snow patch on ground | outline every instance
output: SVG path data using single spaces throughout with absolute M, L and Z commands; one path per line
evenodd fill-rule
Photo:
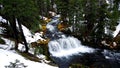
M 9 39 L 8 39 L 1 37 L 5 42 L 7 44 L 0 44 L 0 58 L 1 56 L 0 61 L 0 68 L 5 68 L 6 64 L 7 66 L 11 63 L 9 62 L 15 62 L 16 59 L 20 61 L 22 63 L 24 63 L 24 65 L 27 65 L 27 68 L 59 68 L 57 67 L 51 66 L 43 62 L 41 63 L 36 62 L 28 60 L 23 57 L 15 52 L 14 50 L 9 50 L 12 48 L 14 48 L 15 44 L 15 42 Z M 23 25 L 22 26 L 23 32 L 25 36 L 26 40 L 28 44 L 28 47 L 30 43 L 35 42 L 38 40 L 46 40 L 42 38 L 42 34 L 43 36 L 42 31 L 40 34 L 39 32 L 37 33 L 32 34 L 30 30 Z M 22 51 L 26 50 L 23 48 L 25 48 L 23 44 L 19 43 L 18 45 L 18 49 L 21 51 Z M 8 22 L 6 20 L 1 17 L 3 16 L 0 16 L 0 22 L 4 22 L 2 23 Z M 45 57 L 44 55 L 39 55 L 39 58 L 40 56 L 43 60 L 44 58 L 44 62 L 45 60 L 46 62 Z M 17 24 L 17 19 L 16 22 Z M 18 28 L 18 25 L 17 26 Z
M 9 50 L 12 48 L 14 48 L 15 42 L 5 38 L 1 37 L 1 40 L 2 38 L 5 42 L 5 44 L 4 45 L 0 45 L 0 47 L 4 49 Z
M 116 28 L 116 29 L 113 34 L 114 37 L 119 33 L 120 29 L 120 21 L 119 23 Z
M 28 60 L 23 57 L 15 52 L 16 51 L 11 51 L 10 49 L 14 47 L 15 43 L 16 42 L 9 40 L 11 39 L 8 39 L 1 37 L 5 42 L 7 44 L 0 44 L 0 58 L 1 56 L 0 61 L 0 68 L 5 68 L 5 66 L 10 64 L 10 62 L 15 62 L 16 59 L 20 61 L 22 63 L 24 63 L 24 65 L 27 65 L 27 68 L 59 68 L 57 67 L 51 66 L 43 62 L 41 63 L 36 62 Z M 38 40 L 46 40 L 41 37 L 42 35 L 42 33 L 38 33 L 32 34 L 29 29 L 28 29 L 24 26 L 22 24 L 23 31 L 28 44 L 32 42 L 36 42 Z M 19 47 L 17 48 L 21 51 L 24 51 L 24 47 L 25 48 L 23 44 L 19 43 L 18 45 Z M 46 57 L 44 55 L 40 55 L 38 56 L 44 59 Z
M 38 40 L 46 40 L 41 37 L 42 35 L 42 33 L 38 33 L 40 32 L 33 34 L 31 33 L 30 30 L 23 25 L 22 24 L 22 28 L 26 39 L 27 43 L 36 42 Z
M 24 63 L 24 65 L 27 65 L 27 68 L 57 68 L 59 67 L 54 67 L 49 65 L 45 63 L 40 63 L 28 60 L 24 58 L 20 55 L 15 52 L 16 51 L 11 51 L 0 49 L 0 68 L 5 68 L 5 66 L 10 64 L 10 62 L 15 62 L 16 59 L 20 60 L 21 63 Z M 0 44 L 0 46 L 1 46 L 1 45 Z

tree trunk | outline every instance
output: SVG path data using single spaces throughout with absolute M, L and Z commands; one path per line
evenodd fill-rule
M 19 44 L 18 35 L 18 31 L 16 25 L 15 17 L 13 16 L 11 16 L 10 23 L 11 29 L 12 27 L 12 32 L 10 33 L 12 33 L 15 40 L 15 48 L 17 51 L 18 47 L 18 42 Z
M 18 21 L 18 24 L 20 31 L 23 42 L 24 40 L 25 50 L 26 48 L 25 52 L 28 53 L 29 47 L 27 46 L 27 42 L 24 35 L 21 23 Z

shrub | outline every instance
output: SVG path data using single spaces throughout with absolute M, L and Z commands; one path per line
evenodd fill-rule
M 5 41 L 4 40 L 0 38 L 0 44 L 5 44 Z
M 25 63 L 22 63 L 17 59 L 16 58 L 15 62 L 10 62 L 10 64 L 4 67 L 7 68 L 26 68 L 27 66 L 23 64 Z

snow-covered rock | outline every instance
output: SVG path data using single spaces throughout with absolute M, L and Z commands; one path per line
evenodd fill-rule
M 20 50 L 22 52 L 26 51 L 25 50 L 25 46 L 23 44 L 19 43 L 18 46 L 18 50 Z

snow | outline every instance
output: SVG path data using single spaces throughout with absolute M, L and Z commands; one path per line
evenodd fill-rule
M 5 42 L 7 44 L 0 44 L 0 58 L 1 56 L 0 61 L 0 68 L 6 68 L 4 67 L 10 65 L 10 62 L 15 62 L 16 59 L 20 61 L 22 63 L 24 63 L 24 65 L 27 65 L 27 68 L 57 68 L 59 67 L 55 67 L 47 64 L 43 62 L 42 63 L 31 61 L 27 59 L 26 59 L 13 50 L 9 50 L 14 47 L 15 44 L 14 41 L 9 40 L 11 39 L 8 39 L 1 37 Z M 22 28 L 26 39 L 28 44 L 32 42 L 36 42 L 38 40 L 46 40 L 41 37 L 42 36 L 42 32 L 38 33 L 40 32 L 33 34 L 31 33 L 30 30 L 23 25 L 22 24 Z M 17 48 L 21 51 L 24 51 L 24 45 L 20 43 L 18 45 L 19 47 Z M 44 60 L 42 61 L 44 61 L 48 62 L 43 58 L 45 58 L 44 55 L 38 55 Z M 4 22 L 2 21 L 6 22 L 5 21 L 0 15 L 0 21 Z
M 27 59 L 26 59 L 13 50 L 9 50 L 14 47 L 15 44 L 14 41 L 8 40 L 10 39 L 2 38 L 5 42 L 7 44 L 2 45 L 4 44 L 0 44 L 0 68 L 5 68 L 5 66 L 10 64 L 10 62 L 15 62 L 16 59 L 21 60 L 19 61 L 23 63 L 28 66 L 26 67 L 28 68 L 59 68 L 57 67 L 51 66 L 43 62 L 42 63 L 31 61 Z M 30 30 L 23 25 L 22 26 L 23 32 L 25 36 L 27 43 L 29 44 L 33 42 L 35 42 L 39 40 L 44 40 L 46 39 L 42 38 L 42 34 L 43 35 L 41 31 L 41 33 L 39 32 L 32 34 Z M 116 28 L 116 31 L 114 31 L 113 36 L 115 37 L 118 33 L 120 30 L 120 22 Z M 26 50 L 23 48 L 25 48 L 23 44 L 19 43 L 18 45 L 19 47 L 17 48 L 21 51 L 22 51 Z M 82 49 L 80 49 L 77 51 L 82 50 L 81 52 L 85 52 L 86 50 L 84 49 L 87 49 L 87 52 L 92 51 L 93 51 L 93 49 L 85 48 L 87 47 L 82 47 Z M 55 13 L 50 11 L 49 13 L 50 13 L 57 18 L 61 17 L 59 16 L 61 15 L 56 15 Z M 2 23 L 8 22 L 0 16 L 0 22 L 4 22 Z M 51 32 L 53 30 L 53 26 L 47 25 L 48 30 L 50 27 Z M 75 50 L 71 51 L 68 51 L 63 54 L 67 54 L 67 52 L 71 53 L 75 51 Z M 43 55 L 38 55 L 42 57 L 43 57 L 44 60 L 44 56 Z M 109 3 L 108 0 L 106 0 L 107 2 L 108 3 Z M 16 22 L 17 24 L 17 19 Z M 56 21 L 55 19 L 54 21 Z M 72 28 L 71 26 L 70 28 Z M 108 58 L 107 56 L 106 58 Z M 17 26 L 18 28 L 18 25 Z
M 18 54 L 14 51 L 6 50 L 0 49 L 0 68 L 5 68 L 5 66 L 10 64 L 10 62 L 15 62 L 16 59 L 20 60 L 21 63 L 24 63 L 24 65 L 27 65 L 27 68 L 56 68 L 58 67 L 51 66 L 45 63 L 41 63 L 28 60 L 24 58 L 20 55 Z M 1 45 L 0 44 L 0 46 L 1 46 Z
M 6 30 L 4 29 L 6 28 L 0 27 L 0 34 L 3 34 L 2 30 Z
M 15 44 L 14 41 L 12 41 L 8 39 L 2 37 L 2 38 L 5 42 L 7 44 L 2 45 L 4 44 L 0 44 L 0 57 L 1 55 L 0 62 L 0 68 L 5 68 L 5 66 L 10 64 L 10 62 L 15 62 L 16 59 L 21 60 L 19 61 L 25 64 L 23 65 L 27 65 L 27 68 L 41 68 L 39 67 L 46 68 L 56 68 L 58 67 L 54 67 L 49 65 L 45 63 L 40 63 L 28 60 L 24 58 L 20 55 L 15 52 L 16 51 L 11 51 L 10 49 L 14 47 Z M 40 39 L 41 40 L 46 40 L 42 38 L 41 39 L 42 33 L 43 32 L 39 33 L 40 32 L 33 34 L 31 33 L 30 30 L 23 25 L 22 26 L 22 27 L 25 37 L 27 41 L 27 43 L 35 42 L 36 41 Z M 19 43 L 18 45 L 19 47 L 17 48 L 21 51 L 22 51 L 26 50 L 23 48 L 25 48 L 23 44 Z M 5 21 L 0 15 L 0 21 L 5 22 Z M 44 58 L 41 54 L 40 56 L 43 58 Z
M 109 4 L 111 3 L 107 0 L 105 1 L 107 2 L 105 3 Z
M 120 29 L 120 21 L 119 23 L 116 28 L 116 29 L 113 34 L 114 37 L 119 33 Z
M 42 36 L 43 35 L 41 31 L 40 33 L 38 32 L 34 34 L 32 34 L 32 33 L 28 28 L 23 25 L 22 24 L 22 29 L 25 37 L 28 44 L 34 42 L 36 42 L 38 40 L 46 40 L 40 37 Z M 16 25 L 18 28 L 19 30 L 18 22 L 16 18 Z
M 49 13 L 53 16 L 57 15 L 56 14 L 55 12 L 49 11 Z
M 27 43 L 36 42 L 38 40 L 46 40 L 42 38 L 41 39 L 42 33 L 43 32 L 40 33 L 38 32 L 33 35 L 28 28 L 26 28 L 23 24 L 22 27 L 24 34 L 26 38 Z
M 3 16 L 0 16 L 0 22 L 5 22 L 3 23 L 8 22 L 6 20 L 1 17 Z
M 18 49 L 19 50 L 22 52 L 26 51 L 25 50 L 25 46 L 23 44 L 19 43 L 18 46 L 19 46 Z
M 6 44 L 4 45 L 0 45 L 0 47 L 4 49 L 9 50 L 12 48 L 14 48 L 15 42 L 5 38 L 2 37 L 0 38 L 4 40 Z
M 7 21 L 6 20 L 1 17 L 3 16 L 0 16 L 0 23 L 3 22 L 1 23 L 6 23 Z M 1 27 L 0 28 L 0 34 L 2 34 L 2 30 L 6 29 Z M 0 6 L 1 6 L 1 5 L 0 4 Z

